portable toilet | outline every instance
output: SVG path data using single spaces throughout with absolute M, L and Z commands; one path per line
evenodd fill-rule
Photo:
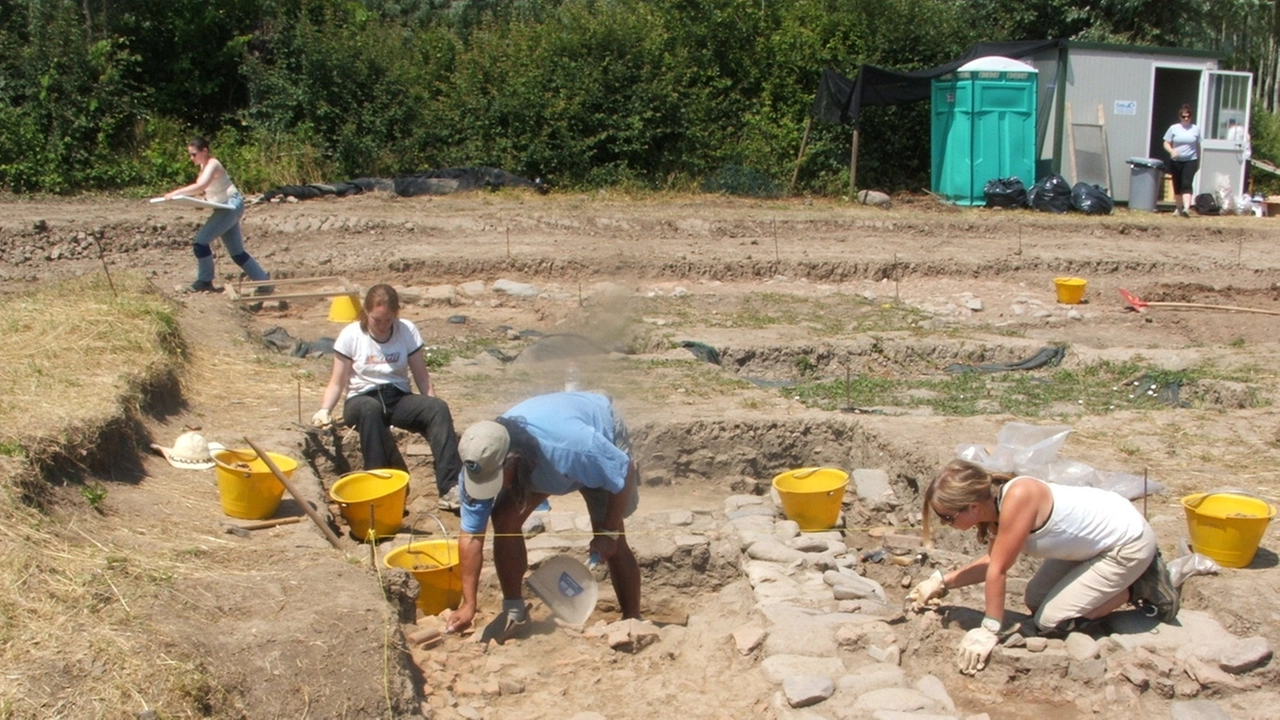
M 1037 89 L 1038 71 L 1033 66 L 1004 57 L 989 56 L 970 61 L 956 70 L 932 81 L 931 134 L 932 148 L 931 183 L 933 193 L 959 205 L 985 205 L 983 189 L 989 180 L 1017 176 L 1029 189 L 1035 181 Z

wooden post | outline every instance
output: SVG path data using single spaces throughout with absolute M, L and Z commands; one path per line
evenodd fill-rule
M 811 114 L 807 119 L 799 152 L 797 157 L 796 164 L 788 191 L 788 194 L 794 194 L 794 190 L 797 183 L 802 162 L 809 138 L 813 119 Z
M 856 201 L 856 184 L 859 132 L 859 127 L 855 124 L 852 132 L 851 145 L 850 178 L 850 202 Z
M 254 443 L 246 437 L 244 440 L 295 499 L 299 505 L 307 515 L 320 529 L 325 537 L 335 549 L 342 550 L 341 541 L 316 511 L 296 490 L 289 478 L 284 475 L 272 459 Z

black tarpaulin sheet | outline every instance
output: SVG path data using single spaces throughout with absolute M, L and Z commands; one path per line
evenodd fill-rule
M 1029 56 L 1050 49 L 1065 47 L 1066 39 L 1053 40 L 990 42 L 973 44 L 961 57 L 948 63 L 931 68 L 907 72 L 897 71 L 866 64 L 860 65 L 854 79 L 850 79 L 830 68 L 824 68 L 811 113 L 815 119 L 829 123 L 857 123 L 863 107 L 902 104 L 929 100 L 932 80 L 954 71 L 973 59 L 990 56 L 1017 58 Z

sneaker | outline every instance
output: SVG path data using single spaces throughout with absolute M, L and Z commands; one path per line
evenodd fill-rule
M 1176 619 L 1180 606 L 1180 590 L 1174 586 L 1167 568 L 1158 551 L 1146 570 L 1130 587 L 1130 602 L 1147 616 L 1155 618 L 1164 624 Z
M 186 288 L 186 292 L 197 293 L 217 293 L 221 292 L 221 289 L 215 287 L 211 281 L 196 280 Z
M 460 511 L 461 503 L 459 492 L 456 485 L 451 488 L 443 495 L 439 497 L 438 504 L 438 508 L 445 511 L 454 512 Z
M 1177 215 L 1184 218 L 1191 218 L 1190 211 L 1184 208 L 1177 211 Z

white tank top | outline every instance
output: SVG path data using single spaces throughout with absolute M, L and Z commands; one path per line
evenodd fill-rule
M 1129 501 L 1117 493 L 1097 488 L 1046 483 L 1030 476 L 1019 476 L 1005 484 L 997 498 L 997 510 L 1004 493 L 1015 482 L 1026 480 L 1043 483 L 1050 489 L 1053 499 L 1053 508 L 1044 525 L 1030 534 L 1024 543 L 1023 552 L 1033 557 L 1075 561 L 1081 561 L 1095 557 L 1105 551 L 1135 539 L 1143 534 L 1146 522 Z
M 205 199 L 211 202 L 226 203 L 229 201 L 232 194 L 238 194 L 238 190 L 232 182 L 224 166 L 220 171 L 215 173 L 208 187 L 205 192 Z

